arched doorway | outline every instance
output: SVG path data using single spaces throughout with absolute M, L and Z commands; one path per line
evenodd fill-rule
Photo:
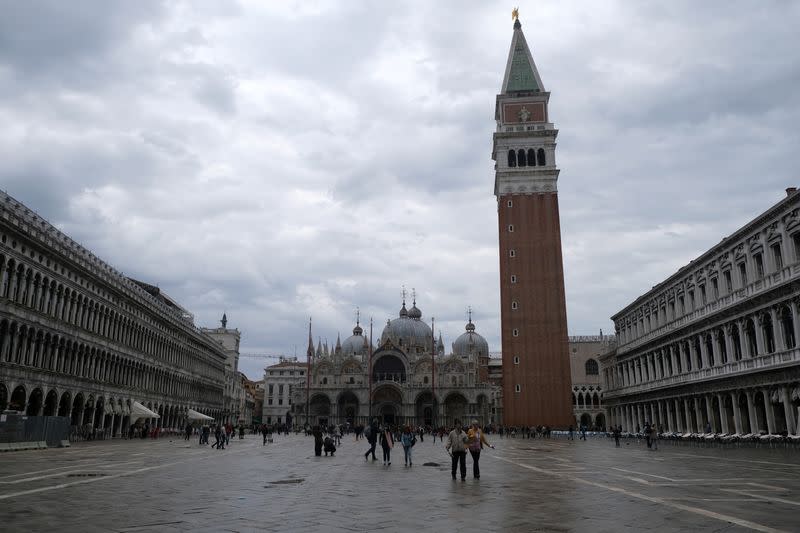
M 738 395 L 737 401 L 739 408 L 742 430 L 742 434 L 751 434 L 753 431 L 749 414 L 747 395 L 743 392 Z
M 358 416 L 359 402 L 355 394 L 351 391 L 345 391 L 338 397 L 338 419 L 340 423 L 350 424 L 350 426 L 354 426 L 357 422 L 356 417 Z
M 308 423 L 322 425 L 327 425 L 329 421 L 331 403 L 329 398 L 323 394 L 316 394 L 310 398 L 310 419 Z
M 766 412 L 763 393 L 759 390 L 754 397 L 754 405 L 755 411 L 754 432 L 767 431 Z
M 71 425 L 76 426 L 81 425 L 82 421 L 83 414 L 84 408 L 84 398 L 82 393 L 78 393 L 75 397 L 72 407 L 72 414 Z
M 9 410 L 24 412 L 26 405 L 26 392 L 24 387 L 21 385 L 15 388 L 11 396 L 9 404 Z
M 42 408 L 43 402 L 43 391 L 39 388 L 37 388 L 32 391 L 28 400 L 28 403 L 26 411 L 26 416 L 37 416 Z
M 580 420 L 580 426 L 585 426 L 586 428 L 590 428 L 592 424 L 591 414 L 585 413 L 581 415 Z
M 55 416 L 57 411 L 58 405 L 58 396 L 55 390 L 50 390 L 47 395 L 45 399 L 43 415 L 46 416 Z
M 394 424 L 401 423 L 400 416 L 402 412 L 402 396 L 400 392 L 396 387 L 390 385 L 386 385 L 377 388 L 373 394 L 373 405 L 379 420 L 386 424 Z
M 433 426 L 434 424 L 434 414 L 435 408 L 433 394 L 430 391 L 419 394 L 415 402 L 416 425 Z
M 468 401 L 461 393 L 451 393 L 445 398 L 444 402 L 445 420 L 448 426 L 452 426 L 455 420 L 457 419 L 461 421 L 462 425 L 468 424 L 470 420 L 465 420 L 465 416 L 468 414 L 467 411 Z

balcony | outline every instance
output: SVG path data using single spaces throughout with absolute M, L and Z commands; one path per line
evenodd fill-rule
M 620 356 L 627 353 L 661 336 L 689 325 L 707 316 L 738 304 L 753 297 L 768 291 L 778 286 L 800 277 L 800 263 L 786 266 L 777 271 L 752 282 L 745 287 L 712 301 L 701 307 L 645 334 L 627 343 L 620 343 L 617 351 Z M 622 339 L 618 335 L 618 341 Z
M 800 348 L 795 347 L 789 350 L 762 355 L 751 358 L 746 358 L 707 368 L 697 369 L 690 372 L 627 386 L 605 390 L 604 399 L 651 391 L 693 383 L 698 383 L 753 373 L 766 370 L 771 370 L 800 364 Z

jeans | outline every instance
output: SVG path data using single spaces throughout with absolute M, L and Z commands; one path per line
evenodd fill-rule
M 470 449 L 470 454 L 472 458 L 473 462 L 473 475 L 475 479 L 480 478 L 479 460 L 480 456 L 480 450 L 476 450 Z
M 457 467 L 460 463 L 460 470 L 462 480 L 466 477 L 466 451 L 452 451 L 452 476 L 455 480 Z
M 412 462 L 412 447 L 410 446 L 403 446 L 404 451 L 405 463 L 407 464 L 411 464 Z
M 374 459 L 376 459 L 375 452 L 377 441 L 367 440 L 370 445 L 370 449 L 365 453 L 365 457 L 368 457 L 371 452 L 373 460 Z
M 387 446 L 386 447 L 382 447 L 383 451 L 383 461 L 386 462 L 390 462 L 391 460 L 390 458 L 391 450 L 392 449 Z

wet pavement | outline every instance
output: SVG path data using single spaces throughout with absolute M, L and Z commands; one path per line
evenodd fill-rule
M 471 458 L 467 458 L 468 479 L 452 481 L 448 457 L 441 444 L 428 438 L 414 446 L 414 467 L 404 468 L 402 448 L 394 449 L 391 466 L 383 466 L 379 447 L 376 462 L 363 460 L 366 443 L 345 437 L 335 457 L 314 457 L 312 438 L 291 435 L 262 447 L 260 435 L 233 440 L 227 449 L 219 451 L 178 439 L 145 440 L 79 443 L 70 448 L 0 454 L 0 523 L 5 531 L 305 531 L 465 531 L 470 529 L 484 531 L 800 531 L 800 450 L 735 448 L 725 449 L 663 444 L 657 453 L 634 441 L 617 448 L 607 439 L 583 441 L 490 438 L 497 448 L 482 452 L 480 480 L 472 479 Z

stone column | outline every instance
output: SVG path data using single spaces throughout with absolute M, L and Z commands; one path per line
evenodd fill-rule
M 699 340 L 700 354 L 701 359 L 703 368 L 705 369 L 710 367 L 709 354 L 708 356 L 704 335 L 700 334 L 695 337 Z
M 713 331 L 711 332 L 712 346 L 712 351 L 714 362 L 714 366 L 722 366 L 722 361 L 721 351 L 719 348 L 719 343 L 724 341 L 724 332 Z
M 764 339 L 762 321 L 761 317 L 757 316 L 756 315 L 754 325 L 755 323 L 755 333 L 757 349 L 758 355 L 762 355 L 766 353 L 765 350 L 765 343 Z
M 757 416 L 757 412 L 755 408 L 755 404 L 754 399 L 755 395 L 754 391 L 750 390 L 746 390 L 745 393 L 747 398 L 748 404 L 748 414 L 750 425 L 751 433 L 757 433 L 762 430 Z
M 719 403 L 719 411 L 721 428 L 721 432 L 726 434 L 730 432 L 729 431 L 727 416 L 727 412 L 725 408 L 724 401 L 724 395 L 720 393 L 716 395 Z
M 712 433 L 717 433 L 719 428 L 715 427 L 713 413 L 713 395 L 705 395 L 705 410 L 706 420 L 708 424 L 711 428 Z
M 775 428 L 774 412 L 772 406 L 769 390 L 765 388 L 762 389 L 762 393 L 764 401 L 764 406 L 766 414 L 767 429 L 769 434 L 774 434 Z
M 690 397 L 684 400 L 684 412 L 685 420 L 686 432 L 696 432 L 696 429 L 693 424 L 692 421 L 690 404 L 693 405 L 694 399 Z
M 725 324 L 722 329 L 723 333 L 723 336 L 726 348 L 727 361 L 735 360 L 735 353 L 733 345 L 732 332 L 732 327 L 735 327 L 731 324 Z
M 790 397 L 790 392 L 788 386 L 783 386 L 781 389 L 781 396 L 786 420 L 787 430 L 789 434 L 796 434 L 797 430 L 797 425 L 795 420 Z
M 800 346 L 800 321 L 797 301 L 793 300 L 790 303 L 795 342 L 795 346 Z
M 743 426 L 741 418 L 741 412 L 740 408 L 738 404 L 738 395 L 736 391 L 728 393 L 732 400 L 734 419 L 735 429 L 736 433 L 741 435 L 743 432 Z
M 786 350 L 785 337 L 783 333 L 783 327 L 781 322 L 778 318 L 776 307 L 771 307 L 769 310 L 772 323 L 774 343 L 775 345 L 775 351 L 778 352 Z

